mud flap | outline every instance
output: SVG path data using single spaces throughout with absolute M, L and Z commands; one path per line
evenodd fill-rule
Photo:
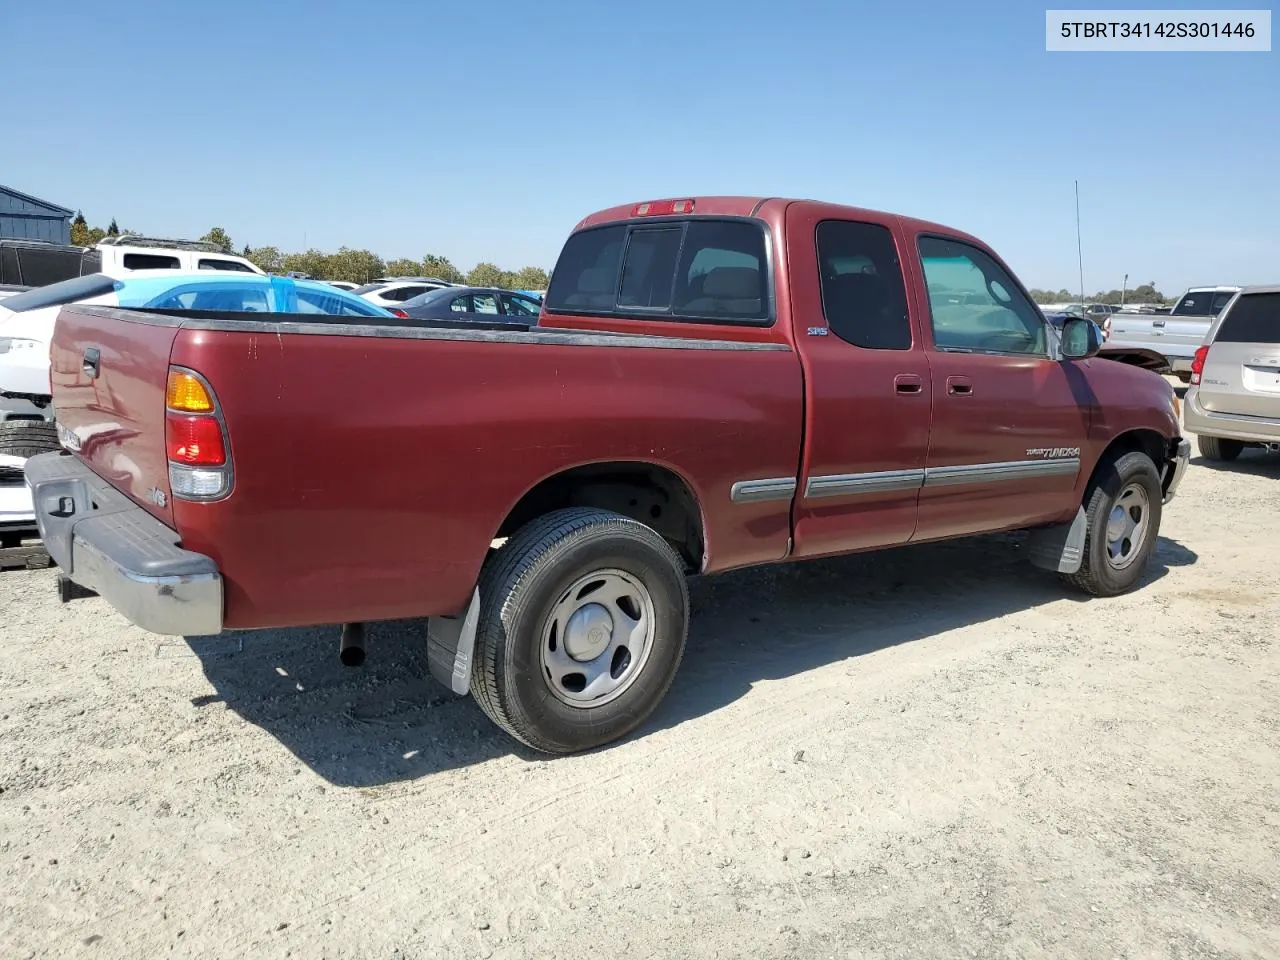
M 1087 524 L 1086 511 L 1081 506 L 1071 523 L 1032 529 L 1028 546 L 1030 562 L 1036 567 L 1055 572 L 1070 574 L 1077 573 L 1082 566 Z
M 480 595 L 477 587 L 469 605 L 462 617 L 429 617 L 427 625 L 428 653 L 428 666 L 430 674 L 438 681 L 460 696 L 468 694 L 472 660 L 480 606 Z

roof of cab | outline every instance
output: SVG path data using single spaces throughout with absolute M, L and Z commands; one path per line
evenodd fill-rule
M 937 232 L 963 239 L 976 240 L 972 235 L 951 226 L 894 213 L 811 199 L 759 196 L 684 196 L 632 202 L 604 209 L 588 215 L 575 225 L 574 232 L 584 228 L 615 222 L 645 219 L 634 214 L 636 207 L 643 203 L 658 205 L 684 200 L 693 202 L 693 212 L 674 216 L 758 217 L 768 208 L 784 208 L 793 204 L 802 204 L 822 208 L 834 215 L 850 219 L 870 218 L 879 219 L 897 219 L 907 228 L 917 232 Z

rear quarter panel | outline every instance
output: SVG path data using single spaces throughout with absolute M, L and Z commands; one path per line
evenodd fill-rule
M 637 461 L 668 466 L 685 480 L 702 507 L 709 570 L 782 558 L 789 534 L 788 502 L 733 504 L 729 489 L 736 480 L 793 475 L 799 456 L 802 394 L 799 363 L 789 349 L 665 349 L 496 340 L 423 338 L 421 332 L 389 337 L 186 329 L 174 344 L 172 360 L 206 374 L 222 403 L 235 461 L 235 490 L 228 500 L 213 504 L 177 503 L 174 516 L 185 547 L 214 557 L 226 577 L 228 627 L 258 627 L 455 613 L 465 606 L 489 545 L 507 513 L 540 480 L 566 469 L 594 462 Z

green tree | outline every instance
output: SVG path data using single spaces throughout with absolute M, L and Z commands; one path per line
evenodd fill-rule
M 485 287 L 507 287 L 512 279 L 512 274 L 502 270 L 494 264 L 486 262 L 480 262 L 467 275 L 466 280 L 469 285 Z
M 434 254 L 428 254 L 423 257 L 420 268 L 422 276 L 436 277 L 450 282 L 461 283 L 465 278 L 463 274 L 448 258 Z
M 231 253 L 234 248 L 230 237 L 220 226 L 215 226 L 208 231 L 201 239 L 201 241 L 215 244 L 225 253 Z
M 74 245 L 85 247 L 93 245 L 90 242 L 90 229 L 84 216 L 81 211 L 77 211 L 76 215 L 72 221 L 70 231 L 70 242 Z
M 285 272 L 282 263 L 283 259 L 280 250 L 273 246 L 265 246 L 250 250 L 246 245 L 244 256 L 252 263 L 267 273 L 274 273 L 279 274 Z
M 273 272 L 285 273 L 290 272 L 300 272 L 317 279 L 340 279 L 336 277 L 329 277 L 326 272 L 328 256 L 320 250 L 313 248 L 303 253 L 294 253 L 286 254 L 281 257 L 278 270 Z
M 360 283 L 366 283 L 377 277 L 387 275 L 386 263 L 378 256 L 370 251 L 341 247 L 339 251 L 325 257 L 324 274 L 312 274 L 330 280 L 342 280 Z
M 119 236 L 121 232 L 114 217 L 111 220 L 109 225 L 106 230 L 106 236 Z
M 527 266 L 516 273 L 512 281 L 512 286 L 517 289 L 538 290 L 546 290 L 549 283 L 549 276 L 543 268 Z
M 422 273 L 422 264 L 418 261 L 406 258 L 398 258 L 386 262 L 386 275 L 391 276 L 416 276 Z

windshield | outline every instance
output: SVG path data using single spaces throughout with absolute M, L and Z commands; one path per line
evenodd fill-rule
M 1211 317 L 1218 315 L 1235 294 L 1235 291 L 1194 291 L 1186 293 L 1173 309 L 1171 315 L 1178 316 Z
M 17 313 L 45 307 L 66 304 L 106 294 L 118 289 L 119 285 L 117 281 L 103 274 L 92 274 L 73 278 L 9 297 L 4 298 L 3 304 L 5 309 Z

